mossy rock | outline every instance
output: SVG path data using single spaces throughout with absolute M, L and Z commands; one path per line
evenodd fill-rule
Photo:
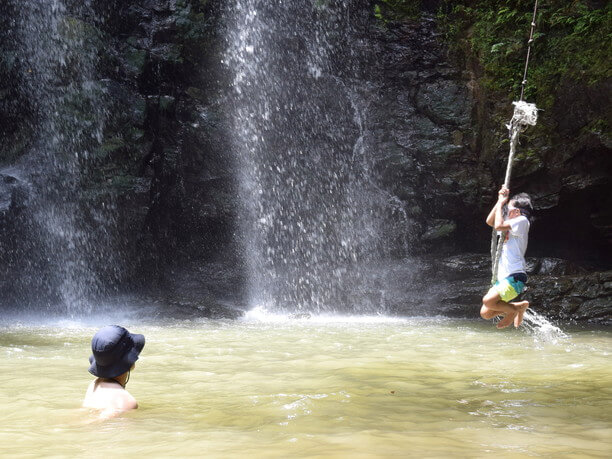
M 167 112 L 172 111 L 175 105 L 176 99 L 172 96 L 165 95 L 159 97 L 159 110 Z
M 201 102 L 205 100 L 206 99 L 206 95 L 205 91 L 199 88 L 195 87 L 189 87 L 186 91 L 187 95 L 193 99 L 194 99 Z
M 4 50 L 0 50 L 0 74 L 4 74 L 4 73 L 8 74 L 14 69 L 17 62 L 18 56 L 17 52 L 13 52 Z
M 102 39 L 104 35 L 102 31 L 95 26 L 73 16 L 66 16 L 60 23 L 58 28 L 61 35 L 66 39 L 77 42 L 81 42 L 81 40 L 85 40 L 86 43 L 94 44 L 98 45 L 102 43 Z
M 183 47 L 178 44 L 164 44 L 157 47 L 153 49 L 151 53 L 151 57 L 155 59 L 160 61 L 165 62 L 172 64 L 182 64 L 184 61 L 182 51 Z
M 145 122 L 146 118 L 146 113 L 147 107 L 146 100 L 143 96 L 139 96 L 132 101 L 131 110 L 131 119 L 134 124 L 138 126 L 143 126 Z
M 389 21 L 399 21 L 409 19 L 415 19 L 419 18 L 422 12 L 422 0 L 378 0 L 374 6 L 374 13 L 377 19 L 385 23 Z
M 515 171 L 515 176 L 526 176 L 534 173 L 544 168 L 544 163 L 542 158 L 535 151 L 530 149 L 524 152 L 519 152 L 515 157 L 514 163 Z
M 28 135 L 24 132 L 12 138 L 10 142 L 6 142 L 0 150 L 0 164 L 10 164 L 25 153 L 31 139 L 24 136 Z
M 108 182 L 109 186 L 115 190 L 121 192 L 133 189 L 141 185 L 142 178 L 130 175 L 114 175 Z
M 101 159 L 105 158 L 111 154 L 123 148 L 127 145 L 124 139 L 120 137 L 112 137 L 107 139 L 101 144 L 99 148 L 94 151 L 93 157 L 96 159 Z
M 129 142 L 133 143 L 134 142 L 138 142 L 144 139 L 145 137 L 145 131 L 136 127 L 131 126 L 127 129 L 126 136 Z
M 425 233 L 421 236 L 421 239 L 427 241 L 433 241 L 448 237 L 454 233 L 458 225 L 454 221 L 442 219 L 438 219 L 433 221 L 429 224 L 427 229 Z
M 147 51 L 130 47 L 127 47 L 123 53 L 123 58 L 127 65 L 129 70 L 137 74 L 142 74 L 146 61 L 147 55 Z

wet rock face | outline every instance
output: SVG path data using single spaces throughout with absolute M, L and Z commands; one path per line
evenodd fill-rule
M 529 258 L 528 263 L 528 274 L 529 278 L 526 290 L 522 297 L 529 301 L 533 310 L 553 320 L 585 323 L 612 324 L 612 271 L 589 273 L 585 269 L 565 260 L 550 258 Z M 489 257 L 477 254 L 463 254 L 428 262 L 438 282 L 446 286 L 438 291 L 427 292 L 431 297 L 433 302 L 432 309 L 444 315 L 460 317 L 478 317 L 482 297 L 488 289 L 489 282 L 490 262 Z
M 81 3 L 64 0 L 59 14 L 83 35 L 83 43 L 95 42 L 97 56 L 92 84 L 99 88 L 100 106 L 104 107 L 103 133 L 99 142 L 80 165 L 82 195 L 87 197 L 87 206 L 100 206 L 111 199 L 115 216 L 114 250 L 122 265 L 120 274 L 111 281 L 114 287 L 148 288 L 175 277 L 174 268 L 198 259 L 203 265 L 218 256 L 231 267 L 240 266 L 234 255 L 232 226 L 235 219 L 232 172 L 215 105 L 219 92 L 215 70 L 205 62 L 219 51 L 209 49 L 217 30 L 214 26 L 216 3 L 196 0 L 149 0 L 137 3 L 105 0 L 83 9 Z M 4 143 L 0 148 L 0 260 L 3 268 L 9 266 L 20 224 L 19 210 L 28 204 L 28 188 L 9 170 L 29 152 L 31 141 L 20 141 L 36 138 L 36 120 L 29 103 L 32 97 L 19 77 L 27 72 L 17 50 L 15 22 L 17 1 L 0 5 L 0 44 L 0 135 Z M 235 278 L 230 291 L 233 296 L 241 291 Z M 237 269 L 227 269 L 229 282 Z M 6 299 L 5 291 L 0 285 L 0 297 Z
M 0 261 L 4 261 L 9 259 L 13 241 L 20 236 L 15 230 L 14 222 L 19 218 L 20 211 L 27 203 L 29 191 L 27 185 L 17 177 L 6 170 L 0 174 L 0 242 Z M 7 263 L 5 262 L 0 265 L 0 292 L 6 297 L 11 290 L 15 280 L 15 276 L 20 275 Z
M 462 195 L 472 192 L 467 186 L 476 184 L 474 174 L 471 182 L 460 183 L 462 166 L 468 163 L 469 153 L 467 146 L 471 137 L 471 95 L 459 69 L 453 68 L 446 59 L 444 47 L 436 37 L 434 21 L 425 19 L 409 23 L 389 24 L 387 28 L 378 28 L 374 23 L 368 31 L 369 41 L 379 59 L 378 65 L 368 76 L 377 87 L 368 118 L 368 126 L 372 134 L 372 153 L 376 158 L 377 169 L 382 187 L 388 192 L 398 208 L 395 224 L 399 231 L 409 231 L 410 247 L 409 252 L 418 253 L 437 248 L 457 247 L 457 232 L 461 214 Z
M 118 246 L 128 265 L 118 282 L 135 287 L 165 285 L 173 295 L 173 303 L 181 303 L 182 291 L 191 303 L 199 296 L 209 299 L 223 297 L 240 304 L 245 281 L 234 233 L 239 216 L 233 160 L 229 154 L 228 128 L 221 109 L 229 82 L 220 63 L 224 45 L 220 10 L 224 3 L 217 0 L 148 0 L 139 2 L 95 1 L 95 17 L 77 15 L 79 1 L 64 1 L 75 22 L 98 46 L 97 77 L 106 110 L 103 137 L 84 170 L 83 190 L 95 202 L 112 193 L 117 209 Z M 419 295 L 448 315 L 476 316 L 483 288 L 487 283 L 491 265 L 484 256 L 463 254 L 471 252 L 487 253 L 491 232 L 483 222 L 503 178 L 507 151 L 499 120 L 512 111 L 487 97 L 474 76 L 478 69 L 453 66 L 431 15 L 420 19 L 381 27 L 372 16 L 354 45 L 369 50 L 363 55 L 376 56 L 364 66 L 359 84 L 369 102 L 365 139 L 381 190 L 390 202 L 386 238 L 397 241 L 394 256 L 429 254 L 417 271 L 426 285 L 439 269 L 445 275 Z M 554 124 L 554 137 L 524 140 L 513 172 L 513 190 L 531 193 L 537 214 L 531 229 L 529 254 L 541 257 L 533 262 L 529 295 L 556 318 L 610 322 L 610 261 L 612 253 L 612 158 L 608 136 L 588 123 L 609 105 L 609 83 L 587 88 L 576 82 L 566 82 L 560 89 L 554 111 L 541 114 L 541 121 Z M 28 205 L 29 187 L 9 169 L 22 157 L 35 133 L 28 122 L 36 116 L 18 77 L 26 71 L 9 37 L 17 1 L 1 3 L 0 9 L 0 262 L 16 237 L 20 209 Z M 402 313 L 417 311 L 423 298 L 407 298 L 413 310 L 398 302 L 396 310 Z M 10 287 L 7 264 L 1 264 L 0 294 Z M 425 1 L 422 7 L 431 14 L 439 2 Z
M 109 77 L 115 105 L 105 138 L 119 137 L 128 140 L 122 149 L 125 160 L 118 161 L 114 174 L 125 174 L 130 185 L 122 194 L 121 225 L 133 237 L 129 243 L 135 262 L 131 280 L 134 285 L 165 285 L 179 297 L 182 290 L 193 300 L 193 280 L 212 262 L 223 265 L 225 294 L 217 289 L 215 295 L 240 303 L 240 263 L 236 256 L 233 236 L 236 217 L 236 202 L 231 158 L 227 155 L 228 143 L 219 110 L 220 83 L 219 14 L 219 2 L 152 0 L 137 3 L 114 2 L 114 8 L 103 2 L 104 23 L 111 45 L 101 71 Z M 185 280 L 184 288 L 180 287 L 181 279 Z
M 0 173 L 0 215 L 5 216 L 12 211 L 16 211 L 20 208 L 26 205 L 28 192 L 26 184 L 17 177 L 7 172 L 3 173 Z
M 431 253 L 421 270 L 424 282 L 430 273 L 440 285 L 423 289 L 422 296 L 430 300 L 433 309 L 441 308 L 445 314 L 466 316 L 476 311 L 490 274 L 490 262 L 484 257 L 459 255 L 453 259 L 444 259 L 447 253 L 487 252 L 490 241 L 490 229 L 483 221 L 495 201 L 497 188 L 503 180 L 508 155 L 505 130 L 492 122 L 510 118 L 512 107 L 503 107 L 480 88 L 474 75 L 480 70 L 453 66 L 432 20 L 426 17 L 422 20 L 395 24 L 368 34 L 380 57 L 380 73 L 375 77 L 380 89 L 370 117 L 382 185 L 390 194 L 401 211 L 396 214 L 409 216 L 410 252 L 414 254 Z M 612 301 L 598 270 L 611 269 L 612 194 L 606 191 L 612 184 L 612 158 L 607 134 L 587 128 L 593 120 L 605 115 L 604 106 L 609 97 L 609 83 L 583 89 L 579 82 L 567 83 L 559 89 L 555 111 L 541 114 L 542 136 L 524 135 L 513 167 L 512 186 L 514 192 L 526 192 L 531 194 L 536 211 L 531 229 L 528 254 L 540 257 L 531 261 L 532 287 L 529 295 L 555 318 L 609 322 Z M 565 285 L 567 290 L 548 293 L 548 281 Z M 437 276 L 440 259 L 444 276 Z
M 437 34 L 435 22 L 425 16 L 422 20 L 390 25 L 386 28 L 369 31 L 370 45 L 376 47 L 381 73 L 369 75 L 379 84 L 379 98 L 375 100 L 369 120 L 375 140 L 381 181 L 413 221 L 412 236 L 416 251 L 432 251 L 488 250 L 489 228 L 482 221 L 495 201 L 497 189 L 503 181 L 508 154 L 507 133 L 502 124 L 511 117 L 512 107 L 504 107 L 483 90 L 474 76 L 479 70 L 472 68 L 461 69 L 451 64 L 446 48 Z M 608 268 L 612 250 L 610 228 L 612 224 L 612 195 L 604 191 L 612 185 L 612 158 L 607 134 L 589 126 L 600 117 L 604 117 L 610 91 L 608 82 L 582 89 L 579 82 L 566 82 L 559 90 L 554 111 L 541 114 L 539 134 L 535 136 L 533 127 L 522 138 L 514 164 L 511 184 L 512 192 L 529 192 L 536 210 L 530 249 L 537 256 L 554 256 Z M 435 231 L 435 221 L 445 221 L 447 231 Z M 571 240 L 581 240 L 580 244 L 567 244 Z

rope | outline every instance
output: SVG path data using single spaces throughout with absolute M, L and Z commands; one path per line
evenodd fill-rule
M 510 151 L 508 160 L 504 185 L 507 189 L 509 186 L 512 166 L 518 140 L 521 130 L 521 124 L 512 121 L 516 120 L 514 115 L 511 122 L 508 126 L 510 133 Z M 507 232 L 502 232 L 501 237 L 501 242 L 498 242 L 497 235 L 497 231 L 493 227 L 492 236 L 492 242 L 491 251 L 493 263 L 492 266 L 492 275 L 491 284 L 494 284 L 497 279 L 498 268 L 504 241 L 506 237 Z
M 527 75 L 531 50 L 536 23 L 538 0 L 535 0 L 533 14 L 526 58 L 521 86 L 520 100 L 517 102 L 513 102 L 514 108 L 514 113 L 510 123 L 506 126 L 509 130 L 510 144 L 510 148 L 505 177 L 504 186 L 509 189 L 512 167 L 513 162 L 519 138 L 519 134 L 525 130 L 529 125 L 534 126 L 537 122 L 537 108 L 534 104 L 530 104 L 523 101 L 525 88 L 527 81 Z M 491 245 L 492 272 L 491 285 L 493 285 L 497 279 L 499 261 L 507 232 L 502 232 L 498 239 L 497 231 L 493 228 L 492 232 Z
M 536 125 L 537 121 L 537 109 L 536 105 L 522 101 L 513 102 L 514 108 L 514 113 L 510 123 L 506 126 L 509 130 L 510 140 L 510 149 L 505 177 L 504 186 L 509 189 L 510 180 L 513 162 L 519 138 L 519 134 L 524 131 L 527 127 Z M 501 237 L 501 243 L 498 242 L 497 231 L 493 227 L 492 234 L 491 248 L 492 264 L 492 275 L 491 284 L 494 284 L 497 279 L 498 266 L 501 253 L 507 232 L 502 232 Z
M 538 0 L 535 0 L 532 20 L 531 25 L 530 36 L 528 42 L 528 47 L 523 76 L 521 87 L 520 101 L 523 101 L 524 97 L 524 91 L 527 81 L 527 74 L 530 56 L 531 50 L 531 46 L 534 40 L 533 37 L 536 25 L 536 19 L 538 4 Z
M 521 124 L 511 122 L 509 126 L 510 136 L 510 151 L 508 160 L 504 185 L 507 189 L 509 186 L 512 166 L 520 131 L 521 131 Z M 493 227 L 492 236 L 492 242 L 491 251 L 493 263 L 492 266 L 492 272 L 491 285 L 493 285 L 497 279 L 498 268 L 504 241 L 507 233 L 505 230 L 501 234 L 501 243 L 497 238 L 497 231 Z M 516 118 L 513 116 L 512 121 Z

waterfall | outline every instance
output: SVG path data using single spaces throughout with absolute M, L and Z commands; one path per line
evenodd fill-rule
M 114 261 L 111 248 L 111 231 L 114 212 L 111 198 L 93 201 L 85 183 L 90 158 L 99 146 L 102 136 L 105 116 L 103 88 L 96 79 L 97 52 L 99 32 L 84 19 L 94 15 L 88 1 L 69 10 L 62 0 L 21 2 L 10 0 L 14 16 L 13 27 L 8 33 L 13 40 L 18 70 L 18 85 L 20 97 L 27 106 L 28 134 L 26 152 L 9 172 L 28 186 L 28 201 L 16 224 L 22 234 L 11 253 L 10 268 L 20 273 L 14 287 L 15 297 L 13 301 L 23 308 L 30 306 L 74 315 L 91 311 L 91 300 L 103 292 L 103 285 L 99 277 L 99 271 L 112 271 Z
M 275 311 L 324 311 L 384 312 L 383 289 L 372 272 L 381 252 L 381 214 L 385 206 L 367 155 L 367 92 L 359 78 L 362 57 L 354 27 L 359 23 L 355 16 L 367 10 L 357 1 L 336 1 L 316 0 L 301 2 L 258 0 L 234 0 L 226 12 L 227 49 L 223 60 L 233 75 L 232 93 L 227 103 L 243 209 L 240 230 L 249 278 L 249 299 L 251 306 L 262 306 Z

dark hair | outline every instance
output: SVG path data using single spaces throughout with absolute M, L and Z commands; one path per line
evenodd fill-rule
M 532 218 L 533 208 L 530 196 L 525 193 L 519 193 L 510 198 L 509 202 L 513 202 L 515 207 L 519 209 L 522 215 L 526 217 L 530 222 Z

